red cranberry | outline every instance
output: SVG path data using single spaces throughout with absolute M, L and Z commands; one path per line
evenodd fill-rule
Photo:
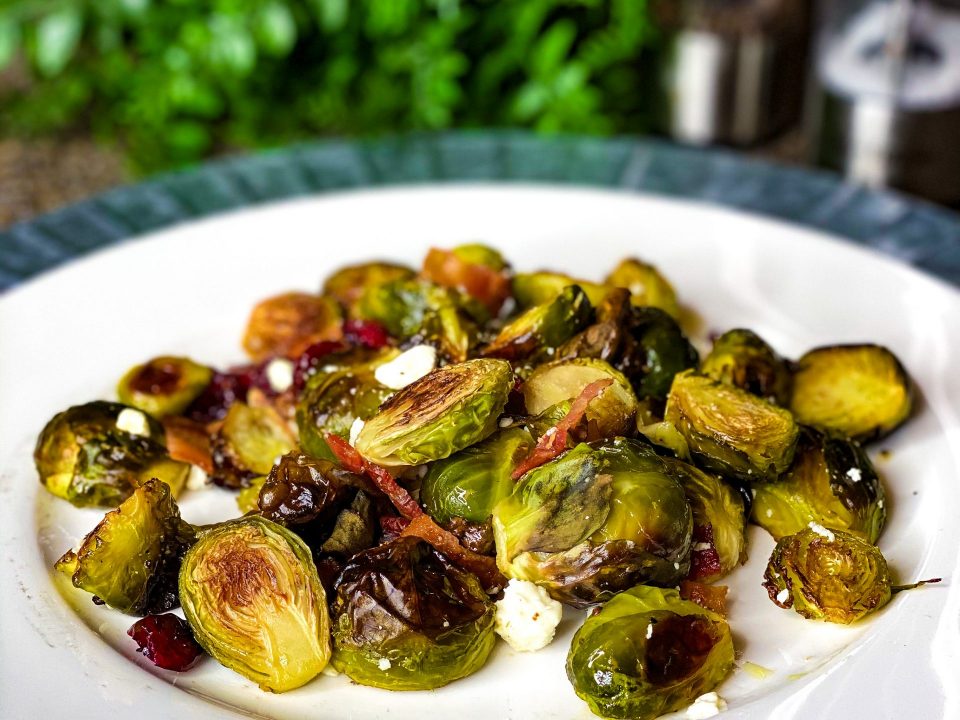
M 295 363 L 294 368 L 293 388 L 295 393 L 299 394 L 309 378 L 324 361 L 327 356 L 333 353 L 343 351 L 350 347 L 341 341 L 320 341 L 308 347 L 299 357 Z
M 344 337 L 348 342 L 372 349 L 379 349 L 389 344 L 389 336 L 386 329 L 377 322 L 361 320 L 347 320 L 343 326 Z
M 187 623 L 177 615 L 169 614 L 151 615 L 143 618 L 130 627 L 127 634 L 136 642 L 141 653 L 159 667 L 175 671 L 183 671 L 191 667 L 204 652 L 194 639 Z

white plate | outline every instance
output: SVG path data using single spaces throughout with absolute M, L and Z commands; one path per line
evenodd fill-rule
M 876 461 L 891 494 L 891 512 L 881 545 L 900 581 L 944 575 L 945 583 L 901 595 L 873 618 L 851 629 L 808 621 L 772 605 L 759 583 L 772 543 L 758 528 L 751 528 L 750 562 L 731 577 L 731 621 L 740 659 L 772 669 L 773 675 L 760 679 L 741 669 L 721 688 L 733 718 L 960 717 L 960 594 L 953 585 L 960 542 L 960 293 L 893 261 L 806 230 L 704 206 L 631 194 L 531 187 L 444 187 L 366 192 L 283 203 L 184 225 L 96 255 L 33 281 L 0 299 L 0 548 L 0 718 L 102 718 L 117 713 L 146 720 L 187 716 L 297 718 L 467 717 L 502 718 L 591 718 L 564 678 L 564 654 L 583 613 L 568 613 L 555 644 L 537 654 L 517 655 L 501 644 L 487 666 L 475 676 L 430 693 L 394 693 L 352 685 L 343 678 L 322 676 L 304 688 L 279 696 L 266 694 L 209 659 L 182 676 L 154 669 L 138 655 L 124 633 L 132 619 L 100 606 L 52 577 L 50 563 L 96 523 L 102 512 L 78 510 L 40 490 L 31 459 L 32 443 L 47 419 L 66 406 L 110 395 L 115 381 L 128 366 L 159 353 L 186 354 L 217 364 L 241 361 L 239 340 L 250 307 L 260 298 L 290 288 L 315 290 L 324 276 L 342 264 L 382 257 L 418 264 L 428 247 L 479 239 L 498 246 L 519 269 L 556 268 L 586 278 L 600 278 L 619 258 L 634 254 L 658 264 L 711 329 L 752 327 L 786 355 L 795 356 L 816 345 L 875 340 L 896 350 L 924 395 L 915 419 L 879 447 L 892 449 L 891 459 Z M 193 522 L 233 514 L 233 496 L 211 489 L 183 497 L 182 514 Z

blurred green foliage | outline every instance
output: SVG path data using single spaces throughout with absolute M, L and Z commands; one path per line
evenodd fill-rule
M 0 0 L 0 116 L 0 133 L 39 134 L 82 131 L 119 143 L 135 166 L 146 171 L 175 166 L 232 148 L 273 145 L 320 134 L 366 135 L 387 132 L 455 127 L 524 126 L 546 131 L 602 133 L 641 131 L 647 126 L 640 56 L 655 38 L 648 5 L 641 0 Z

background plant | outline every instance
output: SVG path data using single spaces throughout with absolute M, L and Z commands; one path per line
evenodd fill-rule
M 11 134 L 89 133 L 119 145 L 138 169 L 147 171 L 178 165 L 233 148 L 274 145 L 316 135 L 343 134 L 358 135 L 455 127 L 521 126 L 546 131 L 602 133 L 639 131 L 647 127 L 641 57 L 655 36 L 645 0 L 7 0 L 0 9 L 0 132 Z

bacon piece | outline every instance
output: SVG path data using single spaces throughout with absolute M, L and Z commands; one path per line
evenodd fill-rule
M 475 553 L 464 548 L 454 534 L 442 528 L 427 514 L 424 513 L 410 521 L 400 536 L 413 536 L 423 539 L 457 565 L 473 573 L 488 592 L 505 587 L 506 580 L 497 567 L 494 558 Z
M 214 467 L 210 443 L 210 437 L 204 425 L 184 417 L 168 417 L 163 420 L 167 449 L 169 454 L 172 459 L 193 464 L 201 468 L 208 474 L 213 473 Z
M 481 303 L 495 316 L 510 293 L 510 283 L 505 273 L 496 271 L 483 265 L 466 262 L 450 251 L 433 248 L 427 253 L 421 275 L 426 279 L 436 284 L 461 290 Z
M 689 580 L 683 580 L 680 584 L 680 594 L 683 599 L 691 601 L 707 609 L 717 613 L 725 617 L 727 613 L 726 598 L 728 590 L 727 586 L 708 585 Z
M 517 480 L 529 471 L 546 463 L 560 455 L 566 448 L 568 434 L 582 419 L 590 402 L 597 397 L 608 387 L 613 384 L 613 380 L 609 378 L 595 381 L 584 388 L 573 403 L 569 411 L 555 426 L 550 428 L 540 438 L 535 449 L 517 466 L 512 475 L 513 480 Z

